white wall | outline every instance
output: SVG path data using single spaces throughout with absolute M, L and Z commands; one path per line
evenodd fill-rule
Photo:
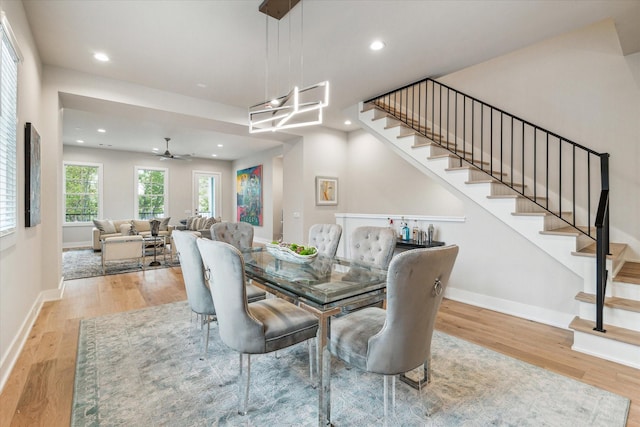
M 346 211 L 351 212 L 400 214 L 409 215 L 464 215 L 463 204 L 458 198 L 443 187 L 407 162 L 372 135 L 364 131 L 353 131 L 348 135 L 348 166 L 345 184 L 351 197 L 347 200 Z
M 539 43 L 529 47 L 443 77 L 437 80 L 452 87 L 528 120 L 596 151 L 610 153 L 611 219 L 612 240 L 631 244 L 633 258 L 640 259 L 640 198 L 634 196 L 640 184 L 640 120 L 640 100 L 638 54 L 625 58 L 622 54 L 614 23 L 608 20 L 574 32 Z
M 284 147 L 283 169 L 284 177 L 284 198 L 283 202 L 284 220 L 284 240 L 290 242 L 307 242 L 308 232 L 311 225 L 318 223 L 335 223 L 334 213 L 344 211 L 348 203 L 347 168 L 348 161 L 347 148 L 347 134 L 318 126 L 301 130 L 303 136 L 299 141 Z M 334 206 L 315 206 L 315 180 L 316 176 L 334 177 L 338 178 L 338 204 Z
M 283 156 L 278 156 L 273 158 L 272 187 L 272 195 L 273 205 L 272 209 L 273 215 L 273 232 L 272 239 L 277 240 L 283 238 L 283 223 L 282 219 L 283 201 Z
M 26 122 L 32 122 L 41 136 L 41 159 L 55 157 L 55 146 L 56 134 L 51 132 L 49 117 L 43 114 L 40 106 L 45 102 L 42 92 L 42 73 L 40 61 L 21 2 L 3 2 L 2 7 L 15 34 L 23 59 L 18 68 L 18 82 L 17 167 L 17 194 L 18 198 L 17 227 L 13 234 L 2 239 L 0 258 L 0 390 L 4 384 L 17 355 L 21 344 L 27 337 L 31 325 L 42 302 L 57 295 L 59 272 L 59 253 L 48 252 L 44 242 L 50 239 L 55 246 L 57 237 L 55 207 L 52 200 L 56 192 L 56 166 L 42 163 L 41 202 L 42 224 L 25 229 L 24 170 L 24 127 Z M 53 294 L 47 293 L 46 289 L 54 289 Z M 55 115 L 55 109 L 49 112 Z
M 305 235 L 303 231 L 302 215 L 304 210 L 305 191 L 311 191 L 305 183 L 304 179 L 301 179 L 305 173 L 303 156 L 304 154 L 302 138 L 294 143 L 288 144 L 283 147 L 283 240 L 290 242 L 299 242 L 304 241 Z
M 222 174 L 221 190 L 222 218 L 226 220 L 234 220 L 234 194 L 232 189 L 233 181 L 231 162 L 225 161 L 194 158 L 190 161 L 162 161 L 150 154 L 65 145 L 63 151 L 63 160 L 103 164 L 103 217 L 111 219 L 125 219 L 134 218 L 134 199 L 135 195 L 134 178 L 134 166 L 159 167 L 168 168 L 168 196 L 169 204 L 167 216 L 171 217 L 170 224 L 178 225 L 180 220 L 186 218 L 193 209 L 193 181 L 192 170 L 215 172 Z M 80 226 L 76 225 L 63 225 L 63 247 L 81 246 L 90 242 L 93 224 Z

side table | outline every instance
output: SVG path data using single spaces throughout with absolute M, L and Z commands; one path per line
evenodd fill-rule
M 153 261 L 149 262 L 149 266 L 160 266 L 161 262 L 157 260 L 157 253 L 158 247 L 162 247 L 162 252 L 164 259 L 166 265 L 166 236 L 144 236 L 145 247 L 145 251 L 151 247 L 153 248 Z

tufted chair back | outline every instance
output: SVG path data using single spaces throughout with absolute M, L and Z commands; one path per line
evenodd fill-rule
M 224 242 L 230 244 L 239 250 L 247 249 L 252 247 L 253 243 L 254 230 L 252 225 L 242 222 L 237 223 L 225 222 L 220 222 L 211 226 L 211 240 Z
M 173 230 L 172 235 L 180 260 L 185 286 L 188 301 L 191 308 L 195 313 L 207 315 L 214 315 L 216 314 L 214 305 L 209 288 L 205 281 L 204 270 L 202 261 L 199 250 L 196 243 L 197 237 L 192 232 Z
M 458 253 L 458 246 L 452 246 L 410 250 L 395 256 L 389 267 L 387 281 L 387 300 L 386 319 L 381 330 L 369 339 L 366 366 L 366 371 L 387 374 L 393 374 L 405 372 L 423 363 L 431 353 L 430 349 L 436 317 Z
M 379 268 L 387 269 L 393 255 L 396 243 L 396 237 L 395 233 L 392 229 L 384 227 L 379 227 L 366 226 L 356 228 L 353 232 L 350 241 L 350 255 L 351 259 L 368 264 L 372 264 Z
M 338 224 L 313 224 L 309 230 L 308 245 L 316 247 L 316 248 L 320 254 L 330 257 L 335 257 L 342 232 L 342 227 Z

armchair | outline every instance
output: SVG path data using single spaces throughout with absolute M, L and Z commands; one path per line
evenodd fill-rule
M 384 388 L 383 392 L 385 425 L 386 426 L 390 403 L 392 409 L 395 402 L 395 376 L 413 369 L 425 363 L 429 370 L 431 343 L 436 316 L 458 252 L 458 246 L 453 246 L 412 250 L 399 254 L 392 260 L 388 271 L 387 284 L 387 310 L 375 307 L 365 308 L 332 321 L 330 339 L 328 346 L 331 353 L 348 364 L 365 371 L 384 375 Z M 390 391 L 389 382 L 390 378 L 392 383 Z
M 172 233 L 172 237 L 179 257 L 189 305 L 192 311 L 203 318 L 201 323 L 204 332 L 204 323 L 207 325 L 204 337 L 204 354 L 207 353 L 210 330 L 210 323 L 216 320 L 216 313 L 214 304 L 211 293 L 205 279 L 202 259 L 196 242 L 197 236 L 190 232 L 177 230 Z M 249 303 L 260 300 L 265 298 L 265 292 L 258 288 L 252 285 L 247 285 L 247 299 Z
M 251 354 L 260 354 L 272 352 L 308 340 L 310 364 L 313 359 L 312 342 L 311 338 L 315 338 L 319 326 L 317 318 L 308 312 L 282 299 L 277 298 L 261 300 L 250 304 L 246 303 L 246 290 L 243 258 L 239 250 L 227 243 L 202 239 L 198 239 L 197 243 L 209 278 L 209 284 L 217 314 L 220 337 L 227 346 L 240 353 L 239 415 L 246 415 L 249 396 Z M 247 360 L 246 370 L 244 366 L 245 356 Z
M 108 261 L 130 259 L 137 259 L 140 266 L 144 267 L 144 242 L 143 237 L 138 235 L 139 236 L 125 236 L 109 237 L 101 241 L 101 254 L 103 275 L 106 274 L 106 265 Z

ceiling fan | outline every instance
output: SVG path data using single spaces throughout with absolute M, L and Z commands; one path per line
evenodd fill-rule
M 166 144 L 166 148 L 165 152 L 161 154 L 159 153 L 155 153 L 155 155 L 161 157 L 160 161 L 161 160 L 190 160 L 191 155 L 187 154 L 177 155 L 172 154 L 169 150 L 169 142 L 172 138 L 165 137 Z

